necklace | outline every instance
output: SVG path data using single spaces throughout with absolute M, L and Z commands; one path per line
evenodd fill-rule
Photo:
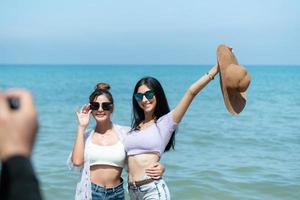
M 102 145 L 104 146 L 109 145 L 115 140 L 115 136 L 113 130 L 111 129 L 109 130 L 104 133 L 98 133 L 96 132 L 95 138 L 94 138 L 97 143 L 97 144 Z

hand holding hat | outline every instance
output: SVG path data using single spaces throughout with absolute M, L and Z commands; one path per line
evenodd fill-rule
M 244 108 L 246 104 L 246 91 L 250 83 L 250 76 L 246 69 L 238 64 L 236 57 L 233 53 L 231 48 L 225 45 L 220 45 L 217 49 L 217 56 L 218 66 L 220 77 L 220 83 L 225 105 L 227 109 L 231 114 L 236 115 L 240 113 Z

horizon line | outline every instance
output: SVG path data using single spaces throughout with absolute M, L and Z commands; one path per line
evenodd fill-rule
M 169 65 L 178 66 L 182 65 L 191 66 L 213 66 L 216 64 L 189 64 L 185 63 L 175 64 L 153 64 L 141 64 L 143 63 L 135 64 L 123 64 L 105 63 L 96 63 L 98 64 L 92 63 L 0 63 L 0 66 L 7 65 L 54 65 L 76 65 L 78 66 L 83 65 L 87 65 L 94 66 L 98 65 L 98 66 L 102 65 L 103 66 L 108 65 L 123 66 L 127 65 L 126 66 L 130 65 L 135 66 L 141 65 L 146 66 L 152 65 L 157 66 L 171 66 Z M 300 64 L 241 64 L 241 66 L 300 66 Z

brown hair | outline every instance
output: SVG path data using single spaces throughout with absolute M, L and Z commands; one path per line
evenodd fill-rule
M 105 95 L 113 105 L 114 103 L 114 101 L 112 95 L 109 91 L 110 87 L 110 85 L 106 83 L 97 83 L 95 87 L 95 89 L 92 93 L 89 98 L 90 102 L 94 101 L 97 97 L 101 95 Z
M 109 90 L 110 89 L 110 85 L 106 83 L 97 83 L 96 87 L 95 88 L 95 89 L 104 90 L 102 91 Z

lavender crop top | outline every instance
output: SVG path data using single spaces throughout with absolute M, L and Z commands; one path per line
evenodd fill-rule
M 162 155 L 170 139 L 172 134 L 176 129 L 178 124 L 173 121 L 172 110 L 158 119 L 155 123 L 148 127 L 142 130 L 138 130 L 130 131 L 127 136 L 125 140 L 125 149 L 128 156 L 140 154 L 153 152 L 157 152 Z

